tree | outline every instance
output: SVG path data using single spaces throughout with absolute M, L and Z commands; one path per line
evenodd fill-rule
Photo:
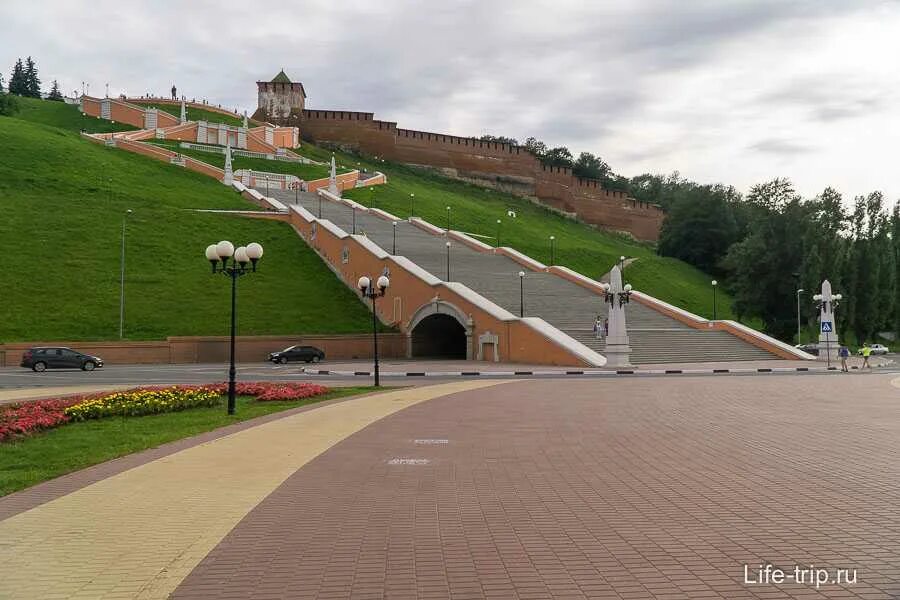
M 41 98 L 41 91 L 40 86 L 41 82 L 38 76 L 38 71 L 36 65 L 30 56 L 26 57 L 25 72 L 25 93 L 22 95 L 34 98 Z
M 3 78 L 2 74 L 0 74 L 0 94 L 4 94 Z
M 511 138 L 503 136 L 495 136 L 487 134 L 480 136 L 480 141 L 491 142 L 506 144 L 517 146 L 519 145 L 518 140 Z
M 25 70 L 21 58 L 18 58 L 15 64 L 10 78 L 8 87 L 9 93 L 21 96 L 27 95 L 27 87 L 25 75 Z
M 729 285 L 735 298 L 734 309 L 738 316 L 757 316 L 761 318 L 768 333 L 782 340 L 791 340 L 796 329 L 796 317 L 794 303 L 796 280 L 791 276 L 803 261 L 804 253 L 802 238 L 799 234 L 808 220 L 811 208 L 804 204 L 788 179 L 776 179 L 752 187 L 747 202 L 749 206 L 755 207 L 751 214 L 746 237 L 731 246 L 721 264 L 731 275 Z
M 658 250 L 660 255 L 678 258 L 707 272 L 720 275 L 724 273 L 719 264 L 731 246 L 742 238 L 743 232 L 736 215 L 735 207 L 741 199 L 739 193 L 731 187 L 705 185 L 694 189 L 691 194 L 682 195 L 667 213 L 661 229 Z
M 55 101 L 64 101 L 63 96 L 60 91 L 57 80 L 54 79 L 52 83 L 51 89 L 47 97 L 48 100 Z
M 894 205 L 891 221 L 891 234 L 892 248 L 894 260 L 894 282 L 895 290 L 900 289 L 900 199 Z M 895 296 L 893 316 L 893 330 L 896 335 L 895 341 L 900 342 L 900 301 L 897 301 Z
M 528 137 L 523 144 L 524 149 L 540 160 L 542 160 L 546 154 L 548 149 L 545 143 L 533 137 Z
M 573 166 L 573 173 L 577 176 L 587 178 L 602 180 L 614 175 L 611 168 L 600 158 L 588 152 L 581 152 L 578 157 Z

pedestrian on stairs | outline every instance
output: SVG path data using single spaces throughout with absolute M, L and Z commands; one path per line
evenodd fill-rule
M 609 326 L 609 319 L 605 317 L 603 325 L 604 331 L 604 336 L 608 338 Z
M 599 340 L 603 338 L 603 326 L 600 315 L 597 315 L 593 326 L 593 330 L 595 334 L 595 338 Z

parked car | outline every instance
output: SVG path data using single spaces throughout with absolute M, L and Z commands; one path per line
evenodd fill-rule
M 77 368 L 88 371 L 103 367 L 103 361 L 100 357 L 84 354 L 65 347 L 36 347 L 28 350 L 23 354 L 20 366 L 40 373 L 47 369 L 66 368 Z
M 872 355 L 883 355 L 889 353 L 889 348 L 881 344 L 870 344 L 869 346 Z M 862 356 L 862 348 L 859 348 L 857 354 Z
M 809 343 L 805 344 L 799 344 L 794 347 L 809 354 L 818 355 L 819 351 L 818 344 L 814 343 Z
M 300 361 L 317 363 L 325 358 L 325 354 L 322 350 L 312 346 L 295 345 L 278 352 L 274 352 L 269 354 L 268 360 L 274 363 L 283 364 L 292 361 Z

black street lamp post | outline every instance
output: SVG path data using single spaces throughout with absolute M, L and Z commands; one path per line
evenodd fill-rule
M 414 215 L 415 201 L 415 195 L 414 193 L 410 193 L 410 217 L 411 219 Z
M 352 208 L 352 232 L 355 236 L 356 232 L 356 209 L 354 205 Z
M 318 193 L 318 218 L 321 219 L 322 217 L 322 195 Z
M 446 243 L 446 277 L 445 281 L 450 281 L 450 252 L 451 244 L 448 240 Z
M 519 271 L 518 275 L 520 280 L 520 318 L 524 316 L 524 279 L 525 275 L 524 271 Z
M 711 283 L 713 291 L 713 321 L 717 320 L 717 287 L 718 283 L 717 280 L 712 280 Z
M 366 276 L 360 277 L 358 281 L 358 287 L 363 297 L 371 299 L 372 305 L 373 345 L 374 367 L 374 384 L 376 387 L 380 386 L 379 365 L 377 335 L 377 324 L 376 301 L 377 298 L 385 295 L 386 291 L 390 284 L 388 276 L 381 275 L 374 284 L 374 288 L 372 279 Z
M 447 232 L 449 235 L 449 233 L 451 229 L 451 207 L 447 205 L 446 209 L 447 213 Z
M 556 263 L 554 262 L 555 258 L 555 236 L 551 235 L 549 238 L 550 244 L 550 266 L 552 266 Z
M 232 416 L 235 412 L 236 398 L 235 338 L 236 326 L 236 282 L 239 277 L 257 271 L 257 264 L 263 254 L 263 247 L 255 242 L 235 249 L 232 243 L 228 241 L 222 241 L 217 244 L 211 244 L 206 249 L 205 255 L 211 264 L 213 273 L 221 273 L 231 278 L 231 313 L 230 336 L 230 358 L 227 413 Z
M 392 224 L 393 241 L 392 250 L 392 255 L 396 255 L 396 235 L 397 221 L 393 221 Z
M 501 237 L 500 238 L 501 230 L 501 219 L 497 219 L 496 222 L 497 226 L 496 245 L 498 248 L 500 247 Z

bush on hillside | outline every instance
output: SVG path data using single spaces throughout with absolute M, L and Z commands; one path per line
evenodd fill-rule
M 19 109 L 19 104 L 16 98 L 12 94 L 4 93 L 0 93 L 0 116 L 11 116 L 17 113 Z

